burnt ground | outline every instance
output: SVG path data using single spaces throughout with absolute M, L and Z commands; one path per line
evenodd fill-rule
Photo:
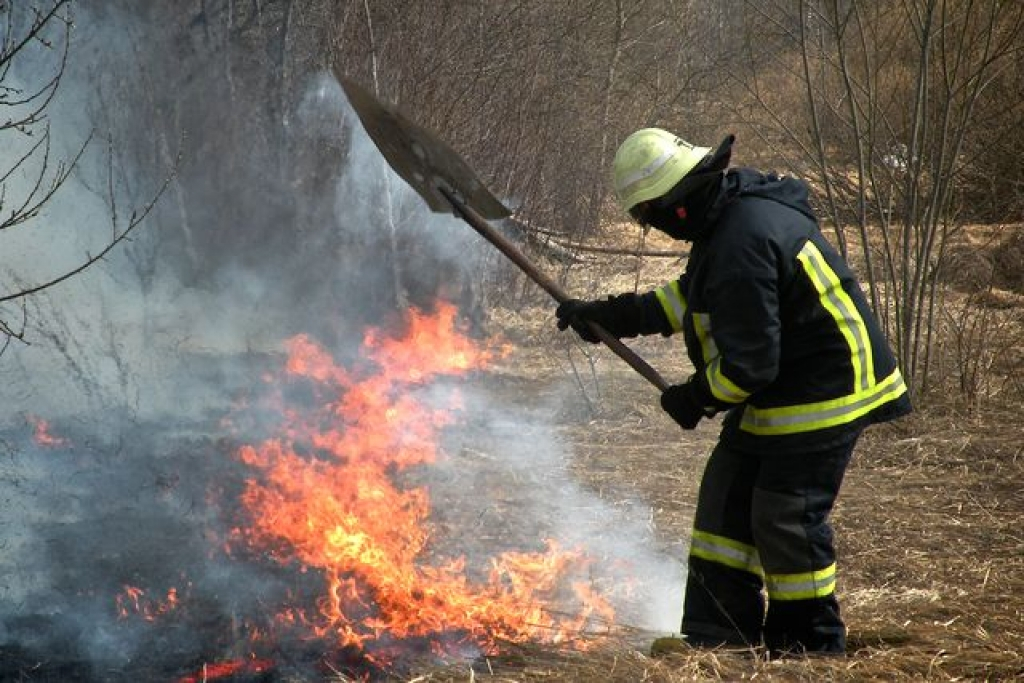
M 860 441 L 833 516 L 839 556 L 838 593 L 850 633 L 847 658 L 767 661 L 755 653 L 690 652 L 652 658 L 649 639 L 663 634 L 624 634 L 621 642 L 603 642 L 587 653 L 570 653 L 537 646 L 468 667 L 422 670 L 408 681 L 555 681 L 822 680 L 1007 680 L 1024 678 L 1024 487 L 1024 426 L 1017 354 L 1014 367 L 989 367 L 993 373 L 1009 373 L 1010 381 L 986 381 L 983 385 L 1003 387 L 967 410 L 954 389 L 934 392 L 915 414 L 896 423 L 871 427 Z M 554 378 L 576 384 L 558 415 L 562 436 L 572 444 L 572 470 L 582 484 L 612 503 L 637 497 L 649 504 L 656 537 L 670 550 L 688 539 L 700 473 L 717 434 L 718 423 L 702 424 L 694 433 L 684 433 L 661 413 L 653 388 L 604 348 L 576 345 L 553 330 L 551 308 L 539 308 L 495 314 L 493 322 L 512 338 L 516 352 L 503 364 L 510 393 L 522 400 L 547 391 Z M 638 275 L 595 262 L 586 268 L 589 280 L 574 283 L 569 291 L 598 294 L 641 288 L 680 267 L 679 263 L 645 264 Z M 676 340 L 642 339 L 630 344 L 669 380 L 685 378 L 688 368 Z M 1024 297 L 1013 291 L 996 290 L 980 301 L 996 300 L 1003 325 L 994 326 L 1008 350 L 1021 348 Z M 949 306 L 962 311 L 963 300 L 951 295 Z

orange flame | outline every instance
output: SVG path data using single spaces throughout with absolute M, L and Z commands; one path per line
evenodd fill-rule
M 33 426 L 33 439 L 37 445 L 49 447 L 59 447 L 67 445 L 68 441 L 61 437 L 53 436 L 50 432 L 50 427 L 48 421 L 39 417 L 30 415 L 26 418 Z
M 126 585 L 121 593 L 115 597 L 118 615 L 123 619 L 133 614 L 139 615 L 147 621 L 154 621 L 160 616 L 175 610 L 179 604 L 178 588 L 171 587 L 164 599 L 147 599 L 145 591 L 140 588 Z
M 323 401 L 309 411 L 283 411 L 285 425 L 276 437 L 239 449 L 238 458 L 260 474 L 247 481 L 242 499 L 250 524 L 234 531 L 234 540 L 281 562 L 319 571 L 327 585 L 316 611 L 297 608 L 278 615 L 282 623 L 305 624 L 319 636 L 362 649 L 380 639 L 426 638 L 439 651 L 458 639 L 489 651 L 500 641 L 566 642 L 600 619 L 609 623 L 614 615 L 609 603 L 585 583 L 571 584 L 567 579 L 586 564 L 581 552 L 569 552 L 548 540 L 546 552 L 506 552 L 493 558 L 488 571 L 473 570 L 482 577 L 476 584 L 469 577 L 465 557 L 429 561 L 431 501 L 426 487 L 401 488 L 395 477 L 410 467 L 431 465 L 439 456 L 439 430 L 451 423 L 460 404 L 456 396 L 440 407 L 429 407 L 415 393 L 437 377 L 460 375 L 486 366 L 498 352 L 493 344 L 481 349 L 456 329 L 454 307 L 442 303 L 432 316 L 412 310 L 404 336 L 392 339 L 373 329 L 364 337 L 363 354 L 375 372 L 353 372 L 337 367 L 327 352 L 306 336 L 290 340 L 286 368 L 288 380 L 306 382 Z M 577 612 L 574 616 L 563 607 L 569 601 Z
M 240 675 L 253 675 L 272 670 L 274 665 L 270 660 L 250 659 L 248 660 L 236 660 L 204 664 L 201 670 L 195 674 L 180 678 L 178 683 L 204 683 L 224 678 L 233 677 Z

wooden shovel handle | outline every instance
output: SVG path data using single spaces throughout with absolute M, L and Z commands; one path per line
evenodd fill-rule
M 556 282 L 540 270 L 513 244 L 446 187 L 437 188 L 450 202 L 456 214 L 468 223 L 472 228 L 496 247 L 531 279 L 560 303 L 567 301 L 570 297 L 562 290 Z M 591 330 L 605 345 L 660 391 L 667 389 L 669 385 L 656 370 L 620 340 L 594 322 L 588 322 Z

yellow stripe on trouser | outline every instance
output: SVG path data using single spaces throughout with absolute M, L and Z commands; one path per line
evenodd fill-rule
M 756 547 L 731 539 L 694 529 L 691 541 L 690 555 L 729 567 L 749 572 L 765 579 L 769 600 L 789 601 L 810 599 L 824 597 L 834 593 L 836 581 L 836 567 L 835 563 L 823 569 L 806 572 L 786 574 L 765 574 L 761 565 Z
M 808 572 L 789 574 L 766 574 L 765 579 L 769 600 L 788 601 L 826 597 L 834 593 L 836 582 L 836 565 L 834 563 L 824 569 Z
M 758 575 L 763 577 L 763 572 L 757 551 L 753 546 L 721 536 L 694 529 L 692 535 L 689 555 Z

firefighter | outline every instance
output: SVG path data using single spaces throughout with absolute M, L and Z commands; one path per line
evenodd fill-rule
M 614 161 L 614 187 L 621 206 L 637 223 L 693 245 L 681 278 L 645 294 L 624 293 L 601 300 L 564 302 L 555 310 L 560 330 L 571 326 L 585 341 L 597 342 L 586 322 L 592 320 L 617 337 L 682 333 L 695 374 L 661 393 L 661 406 L 683 429 L 692 430 L 703 420 L 724 413 L 720 435 L 704 469 L 691 538 L 681 632 L 686 643 L 699 647 L 765 647 L 772 657 L 795 653 L 843 654 L 846 632 L 835 593 L 836 560 L 829 517 L 856 442 L 865 426 L 901 417 L 911 411 L 907 389 L 893 354 L 852 272 L 820 232 L 803 181 L 729 165 L 735 136 L 728 136 L 716 149 L 695 146 L 662 129 L 646 128 L 633 133 L 621 144 Z

